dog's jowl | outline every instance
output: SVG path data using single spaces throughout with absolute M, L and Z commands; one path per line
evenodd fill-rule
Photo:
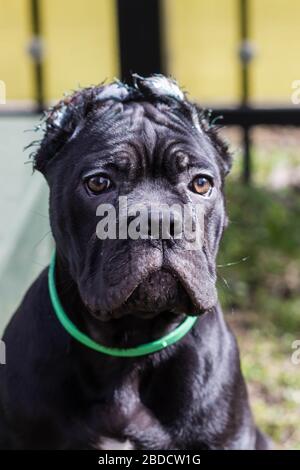
M 240 369 L 238 349 L 234 338 L 223 318 L 216 291 L 216 255 L 226 220 L 223 191 L 224 179 L 230 168 L 231 160 L 226 147 L 201 110 L 189 101 L 174 82 L 162 76 L 143 78 L 135 75 L 132 88 L 119 82 L 80 90 L 62 101 L 48 113 L 45 122 L 45 133 L 34 159 L 34 167 L 44 175 L 50 187 L 50 220 L 56 248 L 50 267 L 44 270 L 28 291 L 5 331 L 4 339 L 7 351 L 6 365 L 0 368 L 0 447 L 10 449 L 191 449 L 247 449 L 268 448 L 267 440 L 255 426 L 249 406 L 246 388 Z M 187 205 L 194 230 L 201 227 L 195 244 L 180 222 Z M 99 228 L 110 207 L 114 209 L 114 216 Z M 126 199 L 126 215 L 120 208 L 120 202 Z

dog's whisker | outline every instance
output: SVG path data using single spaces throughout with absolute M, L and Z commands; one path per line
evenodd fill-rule
M 33 247 L 33 249 L 36 249 L 43 240 L 50 234 L 51 234 L 51 230 L 50 230 L 46 232 L 42 237 Z
M 33 261 L 33 264 L 37 265 L 43 268 L 47 268 L 45 267 L 48 266 L 42 263 L 36 262 L 38 261 Z
M 43 218 L 48 219 L 48 215 L 43 214 L 38 211 L 35 210 L 31 210 L 30 212 L 39 216 Z
M 227 280 L 221 275 L 220 276 L 220 277 L 225 285 L 228 289 L 228 290 L 232 290 L 231 289 Z
M 240 259 L 240 260 L 233 262 L 231 262 L 223 264 L 217 265 L 217 268 L 220 268 L 233 266 L 239 264 L 248 260 L 249 258 L 249 256 L 245 257 Z

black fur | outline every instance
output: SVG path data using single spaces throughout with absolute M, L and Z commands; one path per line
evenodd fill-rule
M 77 449 L 104 448 L 108 438 L 123 441 L 138 449 L 244 449 L 267 448 L 267 441 L 254 425 L 240 368 L 238 350 L 233 336 L 224 321 L 215 290 L 216 272 L 215 260 L 219 243 L 226 221 L 223 192 L 224 177 L 230 169 L 231 159 L 225 146 L 200 109 L 186 99 L 175 83 L 162 77 L 136 78 L 135 87 L 131 88 L 119 83 L 80 90 L 59 103 L 47 116 L 45 134 L 34 160 L 35 168 L 44 174 L 50 186 L 50 220 L 57 248 L 56 280 L 61 301 L 72 320 L 95 340 L 110 346 L 128 347 L 152 341 L 174 328 L 182 321 L 184 313 L 199 315 L 196 326 L 179 342 L 153 355 L 130 359 L 109 357 L 88 349 L 72 339 L 58 322 L 49 299 L 46 268 L 31 287 L 7 328 L 4 337 L 7 347 L 7 365 L 0 367 L 0 447 L 18 449 Z M 150 203 L 155 200 L 170 204 L 201 201 L 205 212 L 204 243 L 198 251 L 188 251 L 183 240 L 100 240 L 95 237 L 96 207 L 101 201 L 116 204 L 119 195 L 127 195 L 131 202 Z M 85 190 L 84 176 L 91 170 L 107 173 L 114 184 L 104 193 L 95 197 Z M 192 192 L 190 184 L 195 175 L 209 172 L 213 182 L 212 196 L 205 198 Z

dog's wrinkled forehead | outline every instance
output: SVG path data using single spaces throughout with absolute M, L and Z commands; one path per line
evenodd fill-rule
M 210 141 L 215 152 L 222 174 L 226 174 L 229 170 L 230 160 L 226 147 L 217 134 L 214 127 L 210 126 L 202 109 L 190 102 L 174 80 L 160 75 L 155 75 L 148 78 L 133 75 L 135 85 L 129 86 L 119 81 L 105 85 L 101 85 L 82 89 L 76 92 L 62 100 L 47 113 L 45 120 L 45 133 L 40 146 L 34 157 L 34 167 L 45 174 L 48 163 L 63 149 L 65 145 L 77 136 L 81 130 L 92 129 L 95 122 L 102 132 L 117 138 L 118 133 L 132 131 L 133 127 L 141 125 L 142 118 L 150 119 L 157 124 L 174 131 L 183 132 L 187 135 L 197 134 L 203 136 Z M 122 119 L 122 126 L 119 124 Z

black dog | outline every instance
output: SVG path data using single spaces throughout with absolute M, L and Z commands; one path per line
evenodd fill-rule
M 136 76 L 134 88 L 119 83 L 80 90 L 57 105 L 46 118 L 46 132 L 35 158 L 35 167 L 45 175 L 50 187 L 50 220 L 56 244 L 56 284 L 60 300 L 67 314 L 77 327 L 99 344 L 116 348 L 132 348 L 160 338 L 177 327 L 189 315 L 199 315 L 194 327 L 178 342 L 152 354 L 129 358 L 109 356 L 88 348 L 70 336 L 56 317 L 49 295 L 46 269 L 33 284 L 7 328 L 4 337 L 7 349 L 7 365 L 0 367 L 0 448 L 101 449 L 260 449 L 268 447 L 267 440 L 254 425 L 240 368 L 238 351 L 235 340 L 224 321 L 217 299 L 215 260 L 220 239 L 226 223 L 223 192 L 223 181 L 230 168 L 231 161 L 226 147 L 195 104 L 190 103 L 174 82 L 162 76 L 155 76 L 145 79 Z M 119 196 L 126 196 L 130 204 L 141 202 L 147 206 L 156 201 L 182 206 L 188 203 L 201 205 L 204 213 L 203 244 L 196 250 L 189 250 L 186 239 L 174 237 L 174 219 L 170 224 L 170 239 L 99 239 L 96 235 L 96 211 L 99 204 L 117 205 Z

